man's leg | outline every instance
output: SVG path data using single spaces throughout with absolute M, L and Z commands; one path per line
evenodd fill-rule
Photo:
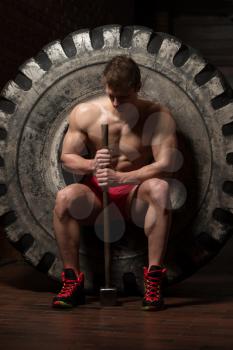
M 64 269 L 70 268 L 74 270 L 76 274 L 80 274 L 79 257 L 79 253 L 78 255 L 79 250 L 80 236 L 80 226 L 78 222 L 73 218 L 72 218 L 68 212 L 64 213 L 59 217 L 58 210 L 54 210 L 53 222 L 56 240 L 59 248 L 60 254 L 63 264 Z
M 80 184 L 72 184 L 58 192 L 55 205 L 53 221 L 56 240 L 58 245 L 64 268 L 71 268 L 78 273 L 80 272 L 79 259 L 80 229 L 80 224 L 83 225 L 90 224 L 102 210 L 102 206 L 100 201 L 92 191 L 86 185 Z
M 143 228 L 148 240 L 148 253 L 149 267 L 152 265 L 158 265 L 162 264 L 166 250 L 167 242 L 169 234 L 169 230 L 171 225 L 171 212 L 170 210 L 171 206 L 169 196 L 169 184 L 164 180 L 154 178 L 146 181 L 141 184 L 133 191 L 129 195 L 127 202 L 127 212 L 134 224 Z
M 90 189 L 90 188 L 82 184 L 73 184 L 58 192 L 56 200 L 56 204 L 54 210 L 54 227 L 55 235 L 62 260 L 64 269 L 62 273 L 62 279 L 63 285 L 61 290 L 53 300 L 53 307 L 60 308 L 66 308 L 85 303 L 84 282 L 84 274 L 80 271 L 79 260 L 80 228 L 80 224 L 89 224 L 94 221 L 96 217 L 102 209 L 101 203 L 94 193 Z
M 169 186 L 166 181 L 159 179 L 152 179 L 144 182 L 133 192 L 129 195 L 128 202 L 128 209 L 133 222 L 137 225 L 143 227 L 148 240 L 148 254 L 149 266 L 144 268 L 144 278 L 145 292 L 142 304 L 143 310 L 159 310 L 164 308 L 164 305 L 162 293 L 162 281 L 166 270 L 161 266 L 164 260 L 171 221 L 169 190 Z

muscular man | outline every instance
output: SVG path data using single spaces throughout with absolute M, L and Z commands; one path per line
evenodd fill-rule
M 124 55 L 115 57 L 106 65 L 103 75 L 103 83 L 107 94 L 78 105 L 72 110 L 69 116 L 69 127 L 64 139 L 61 160 L 65 168 L 74 173 L 86 175 L 83 182 L 69 185 L 58 192 L 54 210 L 54 224 L 55 234 L 64 267 L 62 274 L 63 286 L 60 292 L 53 300 L 53 307 L 71 307 L 85 302 L 84 289 L 84 275 L 79 266 L 79 253 L 80 225 L 94 224 L 96 219 L 102 211 L 102 189 L 107 186 L 110 199 L 119 209 L 124 218 L 144 227 L 144 232 L 148 239 L 148 258 L 149 266 L 144 268 L 145 295 L 142 304 L 144 310 L 152 309 L 157 310 L 164 306 L 161 290 L 161 282 L 166 270 L 162 267 L 169 233 L 171 211 L 169 195 L 169 187 L 167 179 L 173 172 L 175 160 L 176 138 L 175 123 L 168 109 L 158 103 L 153 102 L 139 98 L 138 93 L 141 87 L 141 79 L 139 67 L 130 57 Z M 104 122 L 109 125 L 109 150 L 101 147 L 101 126 Z M 81 156 L 87 147 L 91 155 L 88 159 Z

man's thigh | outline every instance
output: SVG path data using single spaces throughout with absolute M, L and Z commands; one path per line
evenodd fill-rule
M 148 201 L 145 196 L 144 189 L 142 188 L 142 184 L 135 186 L 131 192 L 129 194 L 126 201 L 126 205 L 125 210 L 130 221 L 131 221 L 136 225 L 143 228 L 144 227 L 144 223 L 145 217 L 148 207 L 149 206 Z
M 159 178 L 153 178 L 144 181 L 133 189 L 129 194 L 126 201 L 126 212 L 131 221 L 132 221 L 137 225 L 143 228 L 145 216 L 148 209 L 150 203 L 155 203 L 162 208 L 164 208 L 163 201 L 170 199 L 167 196 L 169 192 L 166 192 L 165 189 L 168 185 L 167 181 L 163 179 Z M 165 208 L 169 210 L 170 205 Z
M 144 228 L 145 217 L 149 206 L 151 202 L 152 194 L 157 198 L 157 205 L 161 208 L 167 209 L 166 212 L 168 214 L 169 226 L 171 225 L 173 206 L 174 208 L 174 203 L 172 203 L 172 193 L 178 197 L 182 192 L 179 186 L 177 186 L 177 182 L 172 179 L 169 181 L 162 179 L 158 178 L 154 178 L 145 181 L 140 184 L 133 189 L 129 194 L 126 201 L 126 208 L 125 208 L 127 215 L 132 222 L 138 226 Z M 159 193 L 163 192 L 165 180 L 168 184 L 169 188 L 167 195 L 164 191 L 163 197 L 164 196 L 168 195 L 167 206 L 164 207 L 161 203 L 162 202 Z
M 69 199 L 69 214 L 75 219 L 83 225 L 91 225 L 95 223 L 97 217 L 99 216 L 103 209 L 102 203 L 100 199 L 94 192 L 93 190 L 86 185 L 82 184 L 73 184 L 67 187 L 67 195 Z

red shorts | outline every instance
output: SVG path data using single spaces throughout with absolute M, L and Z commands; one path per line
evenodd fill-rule
M 108 190 L 108 195 L 109 203 L 114 202 L 119 209 L 121 213 L 125 219 L 129 219 L 128 217 L 125 209 L 126 205 L 126 200 L 130 191 L 135 187 L 139 185 L 131 184 L 124 184 L 126 185 L 122 185 L 114 187 L 109 187 Z M 99 185 L 96 176 L 91 176 L 93 177 L 88 177 L 84 179 L 83 183 L 87 185 L 96 195 L 100 200 L 102 204 L 103 202 L 103 191 L 101 187 Z

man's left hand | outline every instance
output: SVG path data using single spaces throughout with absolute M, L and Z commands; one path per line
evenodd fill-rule
M 121 180 L 119 173 L 114 170 L 110 168 L 102 168 L 104 169 L 99 168 L 96 172 L 96 176 L 99 186 L 103 188 L 110 187 L 112 187 L 122 185 Z

